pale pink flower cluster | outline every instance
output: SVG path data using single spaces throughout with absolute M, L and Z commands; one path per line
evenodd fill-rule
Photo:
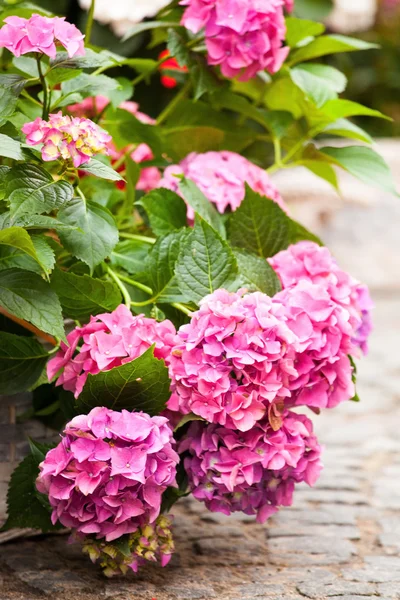
M 205 28 L 205 34 L 208 58 L 208 63 L 212 65 L 220 65 L 222 74 L 229 78 L 239 77 L 243 81 L 251 79 L 260 71 L 266 70 L 274 74 L 280 69 L 290 49 L 282 45 L 285 37 L 286 31 L 284 16 L 284 6 L 287 0 L 212 0 L 182 0 L 180 4 L 187 7 L 181 21 L 182 25 L 194 33 L 198 33 L 201 29 Z
M 51 161 L 59 159 L 72 162 L 76 168 L 90 161 L 93 156 L 100 153 L 106 154 L 108 145 L 111 140 L 111 136 L 92 121 L 86 118 L 63 116 L 61 112 L 54 114 L 50 114 L 47 122 L 38 116 L 35 121 L 24 124 L 21 131 L 26 134 L 26 141 L 28 145 L 34 146 L 42 144 L 41 152 L 43 161 Z
M 174 440 L 167 419 L 159 416 L 151 417 L 144 413 L 134 413 L 124 410 L 117 412 L 97 406 L 87 415 L 79 415 L 66 425 L 63 438 L 56 448 L 48 452 L 45 459 L 40 465 L 40 473 L 36 483 L 39 492 L 48 495 L 52 511 L 52 523 L 57 522 L 82 534 L 95 536 L 108 542 L 127 534 L 135 533 L 139 528 L 154 522 L 160 514 L 162 493 L 170 486 L 175 486 L 176 468 L 180 458 L 173 448 Z
M 0 30 L 0 47 L 6 48 L 17 57 L 32 52 L 37 52 L 45 54 L 53 59 L 55 58 L 58 44 L 65 48 L 70 58 L 77 56 L 81 56 L 85 54 L 83 41 L 85 36 L 76 28 L 76 26 L 65 21 L 65 18 L 56 17 L 52 18 L 42 16 L 38 14 L 33 14 L 29 19 L 13 16 L 8 17 L 4 20 L 5 24 Z
M 79 116 L 93 118 L 101 114 L 109 104 L 110 100 L 106 96 L 97 95 L 99 96 L 86 98 L 82 102 L 68 106 L 68 110 L 73 114 Z M 141 170 L 139 179 L 135 188 L 147 192 L 157 187 L 161 177 L 158 167 L 146 167 Z M 134 115 L 137 119 L 143 123 L 151 125 L 155 124 L 154 119 L 140 111 L 137 103 L 130 101 L 125 101 L 120 104 L 119 108 L 127 111 Z M 134 162 L 139 164 L 143 162 L 153 160 L 154 156 L 150 147 L 146 143 L 141 143 L 131 152 L 130 157 Z M 111 139 L 106 146 L 113 161 L 119 160 L 126 152 L 126 148 L 119 151 Z
M 290 412 L 284 412 L 282 426 L 275 432 L 266 419 L 257 422 L 252 429 L 244 433 L 227 429 L 220 426 L 197 422 L 192 423 L 178 450 L 189 454 L 184 460 L 184 466 L 189 479 L 189 485 L 194 497 L 205 503 L 208 509 L 214 512 L 221 512 L 228 515 L 238 510 L 250 515 L 257 515 L 257 521 L 263 523 L 282 506 L 291 506 L 296 483 L 305 482 L 311 486 L 315 484 L 322 468 L 320 457 L 321 449 L 313 432 L 311 421 L 305 416 Z
M 328 249 L 310 241 L 301 241 L 267 260 L 279 276 L 284 289 L 297 285 L 299 281 L 304 280 L 323 285 L 333 300 L 341 306 L 348 310 L 350 317 L 349 322 L 353 331 L 353 343 L 355 347 L 350 353 L 359 355 L 359 348 L 365 355 L 368 351 L 368 338 L 372 328 L 371 312 L 373 305 L 367 286 L 362 284 L 340 268 Z
M 86 382 L 89 373 L 95 375 L 102 371 L 106 371 L 131 361 L 143 354 L 149 347 L 155 344 L 154 356 L 159 359 L 164 359 L 169 355 L 174 342 L 175 328 L 171 322 L 167 320 L 159 323 L 153 319 L 140 315 L 135 317 L 125 305 L 121 305 L 111 313 L 101 314 L 91 318 L 89 323 L 81 327 L 76 327 L 67 337 L 68 345 L 61 341 L 60 351 L 47 363 L 47 373 L 50 381 L 62 370 L 55 385 L 61 385 L 67 390 L 72 391 L 77 399 Z
M 254 191 L 275 201 L 282 209 L 286 211 L 284 203 L 278 191 L 265 171 L 238 154 L 228 151 L 216 152 L 212 151 L 203 154 L 191 153 L 177 165 L 172 165 L 166 168 L 159 186 L 179 193 L 179 178 L 175 176 L 183 175 L 194 182 L 208 199 L 215 204 L 219 212 L 223 213 L 227 210 L 235 211 L 240 205 L 245 196 L 245 184 L 249 185 Z M 194 210 L 188 205 L 188 218 L 191 222 L 194 217 Z

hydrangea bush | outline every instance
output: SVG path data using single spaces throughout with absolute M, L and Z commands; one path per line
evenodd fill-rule
M 3 528 L 28 527 L 48 532 L 65 527 L 94 562 L 98 561 L 108 576 L 137 569 L 150 560 L 166 565 L 174 550 L 171 507 L 190 492 L 211 511 L 242 511 L 262 522 L 291 502 L 298 484 L 314 485 L 322 468 L 321 448 L 305 409 L 313 413 L 356 399 L 356 364 L 368 350 L 372 304 L 367 287 L 342 270 L 321 240 L 292 218 L 272 178 L 275 171 L 301 165 L 337 189 L 337 167 L 387 191 L 395 190 L 390 172 L 366 133 L 348 119 L 359 114 L 382 119 L 384 115 L 338 96 L 346 87 L 346 76 L 323 62 L 324 55 L 370 48 L 369 43 L 325 33 L 322 24 L 290 16 L 294 3 L 286 0 L 185 0 L 162 7 L 157 17 L 132 27 L 125 36 L 137 37 L 137 54 L 126 57 L 90 44 L 96 1 L 92 2 L 85 34 L 62 18 L 14 1 L 11 8 L 2 3 L 0 101 L 0 394 L 32 393 L 32 416 L 61 432 L 61 441 L 53 447 L 31 440 L 31 452 L 12 474 L 8 496 L 8 519 Z M 135 101 L 161 82 L 167 89 L 165 105 L 158 115 Z M 349 139 L 347 145 L 328 145 L 332 136 Z M 149 44 L 154 58 L 139 55 Z

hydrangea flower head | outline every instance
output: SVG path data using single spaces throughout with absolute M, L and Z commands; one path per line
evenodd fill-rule
M 286 31 L 284 16 L 284 7 L 286 0 L 211 0 L 182 0 L 180 5 L 187 6 L 180 23 L 195 34 L 204 28 L 208 57 L 208 63 L 212 65 L 220 65 L 222 74 L 229 78 L 239 77 L 243 82 L 255 76 L 259 71 L 266 70 L 273 74 L 279 70 L 288 54 L 289 49 L 282 46 Z
M 297 338 L 296 334 L 288 328 L 285 321 L 284 306 L 259 292 L 244 295 L 244 291 L 230 293 L 221 289 L 202 299 L 199 311 L 194 313 L 190 322 L 179 329 L 175 345 L 168 360 L 173 393 L 168 403 L 168 408 L 186 414 L 192 412 L 209 422 L 244 431 L 251 429 L 265 414 L 268 406 L 289 396 L 290 392 L 287 386 L 289 375 L 297 378 L 294 361 Z
M 61 385 L 78 397 L 82 390 L 89 373 L 94 375 L 120 365 L 130 362 L 142 354 L 151 346 L 155 344 L 154 356 L 159 359 L 165 359 L 169 354 L 174 341 L 175 329 L 172 323 L 166 320 L 159 323 L 153 319 L 141 316 L 133 316 L 126 306 L 121 305 L 111 313 L 101 314 L 91 318 L 89 323 L 83 326 L 75 328 L 67 337 L 68 345 L 61 341 L 60 351 L 47 363 L 47 373 L 50 380 L 62 370 L 62 374 L 58 377 L 56 385 Z M 78 344 L 82 345 L 77 353 Z
M 79 415 L 66 425 L 63 438 L 56 448 L 49 451 L 40 466 L 40 472 L 36 484 L 39 492 L 47 495 L 52 509 L 52 523 L 59 522 L 66 527 L 71 528 L 79 534 L 91 535 L 109 542 L 155 522 L 160 512 L 162 493 L 170 486 L 175 486 L 176 466 L 180 458 L 173 448 L 174 442 L 171 429 L 165 417 L 151 417 L 144 413 L 134 413 L 124 410 L 118 412 L 102 407 L 96 407 L 87 415 Z
M 5 24 L 0 30 L 0 47 L 5 47 L 17 57 L 32 52 L 37 52 L 45 54 L 53 59 L 56 57 L 56 48 L 57 44 L 63 46 L 66 50 L 70 58 L 77 56 L 81 56 L 85 54 L 83 42 L 84 36 L 76 27 L 76 26 L 65 21 L 65 18 L 56 17 L 52 18 L 42 16 L 38 14 L 33 14 L 29 19 L 13 16 L 8 17 L 4 20 Z
M 223 213 L 228 209 L 235 211 L 240 205 L 245 196 L 245 184 L 247 183 L 254 191 L 275 201 L 282 209 L 286 211 L 282 198 L 266 172 L 240 155 L 229 151 L 216 152 L 212 151 L 202 154 L 191 153 L 178 165 L 172 165 L 166 168 L 163 179 L 159 182 L 159 187 L 164 187 L 179 193 L 179 180 L 176 175 L 183 175 L 194 182 L 208 199 L 215 204 L 219 212 Z M 188 205 L 188 220 L 193 220 L 195 211 Z
M 373 305 L 367 286 L 362 284 L 340 268 L 328 249 L 310 241 L 301 241 L 276 255 L 268 260 L 280 278 L 284 288 L 295 286 L 299 281 L 304 280 L 324 286 L 333 300 L 348 310 L 350 314 L 350 324 L 353 330 L 353 343 L 355 347 L 351 354 L 357 353 L 360 348 L 365 355 L 368 351 L 368 338 L 372 328 L 371 312 Z
M 49 120 L 45 121 L 39 117 L 34 121 L 24 124 L 22 130 L 26 135 L 27 144 L 33 146 L 42 144 L 42 158 L 45 162 L 60 159 L 72 162 L 76 168 L 90 161 L 93 156 L 100 153 L 107 154 L 107 146 L 111 140 L 111 136 L 92 121 L 85 118 L 65 116 L 60 113 L 49 115 Z
M 209 511 L 227 514 L 238 511 L 257 516 L 257 521 L 262 523 L 278 510 L 278 506 L 291 506 L 296 483 L 305 482 L 311 486 L 315 484 L 322 468 L 320 457 L 321 449 L 316 438 L 313 434 L 312 423 L 306 416 L 286 411 L 283 416 L 283 423 L 278 431 L 274 431 L 266 420 L 258 421 L 251 430 L 243 433 L 227 429 L 218 425 L 199 422 L 192 423 L 179 448 L 179 452 L 189 452 L 183 462 L 188 475 L 190 488 L 195 498 L 205 503 Z
M 103 112 L 110 102 L 109 98 L 99 95 L 98 96 L 86 98 L 81 102 L 68 106 L 68 110 L 74 115 L 82 117 L 94 118 L 99 116 Z M 136 189 L 148 192 L 157 186 L 161 178 L 159 168 L 151 166 L 142 168 L 139 179 L 136 185 Z M 150 125 L 156 124 L 155 121 L 148 115 L 140 111 L 137 103 L 130 101 L 125 101 L 120 104 L 119 108 L 127 111 L 134 115 L 140 122 Z M 135 163 L 139 164 L 145 161 L 153 160 L 154 156 L 150 147 L 146 143 L 141 143 L 131 152 L 130 157 Z M 126 152 L 126 148 L 118 150 L 111 139 L 107 144 L 108 153 L 111 157 L 113 162 L 118 161 Z M 125 186 L 125 182 L 117 182 L 117 186 L 122 190 Z M 120 169 L 122 171 L 123 165 Z

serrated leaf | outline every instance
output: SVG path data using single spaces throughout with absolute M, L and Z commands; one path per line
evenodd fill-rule
M 159 360 L 154 357 L 154 348 L 153 346 L 136 359 L 119 367 L 94 375 L 89 374 L 88 378 L 82 392 L 77 400 L 77 407 L 86 412 L 92 408 L 98 406 L 101 398 L 101 405 L 116 410 L 126 409 L 130 410 L 143 411 L 151 415 L 158 415 L 165 407 L 166 403 L 170 396 L 170 381 L 168 375 L 168 370 L 163 360 Z
M 35 338 L 18 336 L 10 333 L 0 332 L 0 394 L 15 394 L 29 389 L 38 379 L 48 359 L 48 354 L 43 347 Z
M 289 56 L 288 63 L 290 65 L 327 55 L 338 53 L 365 50 L 379 47 L 375 44 L 372 44 L 359 39 L 336 34 L 320 36 L 308 44 L 292 51 Z
M 110 259 L 112 265 L 122 268 L 130 274 L 134 274 L 143 271 L 143 266 L 151 247 L 148 243 L 137 240 L 125 240 L 119 243 L 118 243 L 111 254 Z
M 330 158 L 332 162 L 341 167 L 365 183 L 376 188 L 382 189 L 390 193 L 397 195 L 396 185 L 389 167 L 380 154 L 368 147 L 360 146 L 337 147 L 324 147 L 320 149 L 321 154 Z
M 121 302 L 121 294 L 118 288 L 111 282 L 95 279 L 87 275 L 80 276 L 75 274 L 56 269 L 51 278 L 51 286 L 59 298 L 63 311 L 65 317 L 83 322 L 87 322 L 91 317 L 101 313 L 113 311 Z
M 20 216 L 27 215 L 48 213 L 65 205 L 70 201 L 73 195 L 73 189 L 70 183 L 64 180 L 54 181 L 51 175 L 42 168 L 32 164 L 27 163 L 13 167 L 6 176 L 6 197 L 10 204 L 10 214 L 14 222 Z
M 105 50 L 97 52 L 87 47 L 85 49 L 85 55 L 71 58 L 69 57 L 67 52 L 58 52 L 56 58 L 50 61 L 50 66 L 54 67 L 70 69 L 85 69 L 110 66 L 119 64 L 112 54 Z
M 310 239 L 319 243 L 319 239 L 299 224 L 288 217 L 276 202 L 258 194 L 246 185 L 246 195 L 240 206 L 230 217 L 228 223 L 228 238 L 233 246 L 246 249 L 251 253 L 266 258 L 274 255 L 281 250 L 286 249 L 290 244 L 295 243 L 301 239 Z
M 4 124 L 10 116 L 14 113 L 18 98 L 26 82 L 25 78 L 14 74 L 2 74 L 0 77 L 0 125 Z
M 180 290 L 175 277 L 175 267 L 179 254 L 181 246 L 187 233 L 186 229 L 180 230 L 182 231 L 170 233 L 157 239 L 148 256 L 146 262 L 146 271 L 148 275 L 149 283 L 153 291 L 153 295 L 154 303 L 168 303 L 185 301 L 185 299 Z
M 86 172 L 96 176 L 97 177 L 111 181 L 124 181 L 123 177 L 118 173 L 110 166 L 105 164 L 99 160 L 92 158 L 90 161 L 82 166 L 81 169 Z
M 301 42 L 306 39 L 321 35 L 325 30 L 325 26 L 321 23 L 319 23 L 305 19 L 300 19 L 292 17 L 286 17 L 286 33 L 285 40 L 288 45 L 292 48 L 296 47 Z
M 32 258 L 37 262 L 39 262 L 35 247 L 30 236 L 23 228 L 19 227 L 12 227 L 0 230 L 0 245 L 4 245 L 19 249 L 24 253 L 28 255 Z
M 266 259 L 250 253 L 242 249 L 241 250 L 235 249 L 234 252 L 238 265 L 240 282 L 244 287 L 248 287 L 250 291 L 260 291 L 271 297 L 282 290 L 279 278 L 274 270 L 269 264 Z
M 193 210 L 195 212 L 220 234 L 223 239 L 227 236 L 222 218 L 215 206 L 203 193 L 192 180 L 184 178 L 179 181 L 179 188 L 183 196 L 187 203 Z
M 20 161 L 25 159 L 21 146 L 21 143 L 4 134 L 0 134 L 0 156 L 9 158 Z
M 93 96 L 100 95 L 107 96 L 112 92 L 118 89 L 119 85 L 116 80 L 105 75 L 94 75 L 83 73 L 75 78 L 62 83 L 61 87 L 63 95 L 67 96 L 77 92 L 83 96 Z
M 53 269 L 55 264 L 55 254 L 53 250 L 47 240 L 45 236 L 41 235 L 32 235 L 31 238 L 35 249 L 39 264 L 40 264 L 46 274 L 49 275 Z
M 43 280 L 40 276 L 34 273 L 18 269 L 11 269 L 0 272 L 0 305 L 7 311 L 18 318 L 28 321 L 41 330 L 58 338 L 64 338 L 64 328 L 59 300 L 48 283 Z
M 14 227 L 20 227 L 26 229 L 53 229 L 57 231 L 60 230 L 72 230 L 77 228 L 62 223 L 56 219 L 52 217 L 40 215 L 25 215 L 14 220 Z M 9 211 L 0 215 L 0 230 L 11 228 L 11 219 Z
M 237 262 L 231 249 L 218 233 L 203 219 L 197 214 L 194 228 L 187 236 L 182 244 L 175 271 L 180 290 L 188 300 L 198 303 L 202 298 L 217 289 L 230 286 L 236 278 L 238 271 Z
M 182 198 L 170 190 L 163 188 L 156 188 L 140 199 L 139 203 L 145 210 L 148 216 L 152 230 L 157 235 L 163 235 L 184 227 L 187 223 L 187 216 L 186 218 L 187 209 L 186 205 Z
M 60 240 L 65 248 L 75 256 L 87 264 L 91 270 L 107 257 L 111 254 L 118 241 L 118 231 L 113 217 L 107 209 L 91 201 L 84 202 L 81 198 L 74 198 L 67 207 L 60 210 L 58 214 L 58 218 L 62 223 L 79 228 L 79 230 L 65 231 L 59 231 Z

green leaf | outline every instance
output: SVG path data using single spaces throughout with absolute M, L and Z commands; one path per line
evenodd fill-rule
M 95 176 L 104 179 L 112 181 L 123 181 L 123 177 L 118 173 L 110 166 L 104 163 L 99 160 L 92 158 L 88 163 L 84 164 L 81 168 L 82 170 Z
M 322 154 L 329 157 L 335 163 L 365 183 L 369 185 L 397 195 L 395 183 L 389 167 L 382 157 L 376 152 L 369 147 L 359 146 L 350 146 L 341 148 L 329 147 L 324 147 L 319 150 Z
M 41 265 L 45 273 L 48 275 L 52 272 L 55 264 L 55 255 L 54 251 L 50 245 L 47 238 L 43 235 L 32 235 L 31 239 L 35 249 L 38 259 L 39 264 Z
M 136 25 L 130 29 L 126 32 L 122 39 L 123 42 L 140 33 L 151 30 L 159 28 L 176 27 L 180 27 L 179 22 L 167 21 L 146 21 Z
M 92 75 L 84 73 L 75 78 L 67 81 L 64 81 L 61 86 L 62 92 L 65 97 L 77 92 L 85 97 L 90 96 L 102 95 L 108 97 L 113 92 L 117 90 L 119 86 L 118 81 L 105 75 Z
M 18 249 L 35 260 L 36 262 L 40 262 L 38 258 L 36 250 L 32 240 L 27 232 L 23 228 L 19 227 L 12 227 L 0 230 L 0 245 L 10 246 Z
M 15 110 L 19 95 L 24 87 L 26 82 L 25 78 L 14 74 L 2 74 L 0 77 L 0 125 L 3 125 L 7 121 L 8 117 L 12 116 Z
M 257 122 L 264 127 L 266 126 L 266 121 L 265 116 L 262 111 L 258 109 L 255 105 L 243 96 L 234 93 L 226 89 L 221 89 L 213 99 L 213 103 L 220 108 L 224 108 L 243 115 Z
M 13 167 L 9 172 L 6 179 L 6 197 L 10 204 L 10 214 L 14 221 L 21 216 L 26 215 L 47 213 L 66 205 L 71 199 L 73 195 L 73 189 L 70 183 L 64 180 L 54 181 L 51 175 L 43 169 L 33 164 L 26 163 Z
M 187 224 L 187 216 L 186 218 L 187 209 L 186 205 L 182 198 L 170 190 L 163 188 L 159 188 L 153 190 L 149 193 L 140 199 L 139 203 L 145 210 L 148 216 L 152 230 L 157 235 L 163 235 L 174 231 L 183 227 Z
M 282 290 L 280 281 L 275 271 L 269 264 L 266 259 L 250 253 L 243 249 L 239 250 L 234 249 L 234 253 L 238 264 L 240 281 L 244 287 L 248 287 L 250 291 L 260 291 L 271 297 Z
M 333 8 L 333 0 L 296 0 L 295 5 L 295 14 L 301 18 L 312 19 L 319 21 L 323 19 L 329 15 Z
M 25 229 L 53 229 L 57 231 L 77 229 L 73 227 L 62 223 L 56 219 L 48 216 L 38 215 L 25 215 L 14 220 L 14 226 L 18 227 L 22 227 Z M 11 224 L 10 212 L 7 212 L 0 215 L 0 230 L 10 228 Z
M 341 99 L 335 99 L 329 101 L 321 107 L 320 111 L 315 116 L 311 115 L 311 122 L 328 121 L 328 122 L 335 121 L 338 119 L 355 116 L 367 116 L 386 119 L 387 120 L 391 120 L 390 118 L 377 110 L 371 109 L 353 101 Z
M 11 477 L 7 496 L 8 518 L 2 529 L 7 530 L 14 528 L 29 528 L 38 529 L 44 532 L 54 531 L 60 528 L 59 526 L 52 526 L 51 519 L 50 505 L 47 509 L 48 500 L 46 496 L 40 494 L 36 489 L 35 482 L 39 472 L 39 462 L 38 455 L 34 455 L 30 454 L 22 461 L 14 471 Z
M 128 100 L 132 97 L 133 93 L 133 86 L 131 82 L 127 79 L 123 77 L 116 78 L 118 84 L 118 88 L 110 92 L 109 96 L 111 103 L 114 108 L 118 108 L 121 103 Z
M 276 202 L 258 194 L 246 185 L 246 195 L 240 206 L 230 217 L 228 224 L 228 238 L 233 246 L 246 249 L 251 253 L 265 258 L 273 256 L 278 252 L 287 248 L 290 244 L 295 243 L 301 239 L 309 239 L 319 243 L 318 239 L 295 221 L 291 220 Z
M 6 179 L 8 174 L 10 170 L 10 167 L 4 165 L 0 165 L 0 200 L 2 200 L 5 198 L 6 184 Z
M 15 140 L 8 136 L 0 133 L 0 156 L 1 156 L 21 161 L 25 158 L 21 148 L 21 145 L 19 141 Z
M 268 87 L 265 96 L 265 102 L 268 108 L 272 111 L 285 111 L 291 113 L 295 119 L 299 119 L 304 114 L 307 104 L 307 100 L 304 93 L 292 80 L 289 76 L 279 78 Z
M 330 66 L 319 64 L 305 64 L 295 67 L 290 70 L 291 77 L 294 82 L 318 108 L 322 106 L 328 101 L 337 98 L 337 94 L 343 92 L 347 83 L 346 77 L 338 70 Z
M 178 431 L 181 428 L 188 423 L 190 423 L 194 421 L 205 421 L 203 418 L 193 413 L 189 413 L 189 414 L 184 415 L 174 429 L 174 432 Z
M 185 300 L 180 290 L 175 277 L 175 267 L 182 245 L 187 234 L 186 228 L 178 232 L 173 232 L 159 238 L 152 248 L 147 258 L 146 265 L 146 270 L 153 293 L 154 303 L 165 303 L 180 302 Z
M 117 308 L 121 302 L 121 293 L 114 283 L 92 278 L 87 275 L 80 276 L 67 272 L 56 269 L 53 274 L 51 280 L 51 286 L 59 298 L 63 311 L 65 317 L 83 322 L 87 322 L 91 316 L 106 312 L 110 312 Z
M 119 411 L 123 409 L 139 411 L 143 411 L 151 415 L 158 415 L 165 407 L 166 403 L 170 396 L 170 381 L 168 375 L 168 370 L 163 360 L 159 360 L 154 357 L 154 348 L 153 346 L 136 359 L 119 367 L 94 375 L 89 374 L 88 378 L 82 392 L 77 400 L 77 407 L 85 412 L 99 405 L 99 398 L 101 405 Z
M 72 58 L 69 57 L 67 52 L 58 52 L 55 59 L 50 60 L 50 66 L 54 68 L 55 67 L 69 69 L 88 69 L 102 67 L 110 67 L 114 65 L 118 65 L 119 61 L 115 59 L 114 55 L 106 50 L 100 52 L 96 52 L 86 46 L 85 51 L 85 55 Z
M 160 136 L 158 127 L 157 126 L 144 123 L 137 119 L 134 115 L 123 109 L 115 109 L 111 107 L 106 110 L 104 119 L 102 120 L 102 124 L 108 132 L 113 137 L 113 141 L 119 150 L 131 144 L 147 143 L 153 151 L 156 156 L 160 156 L 164 150 Z
M 319 160 L 306 159 L 301 161 L 301 165 L 305 167 L 317 176 L 326 181 L 338 192 L 339 191 L 339 187 L 336 173 L 333 167 L 327 162 Z
M 110 256 L 111 264 L 114 266 L 120 267 L 132 275 L 143 271 L 144 264 L 151 247 L 148 243 L 137 240 L 125 240 L 117 244 Z
M 180 27 L 179 32 L 172 29 L 168 29 L 167 47 L 169 51 L 171 56 L 175 58 L 181 68 L 189 64 L 190 58 L 190 51 L 187 49 L 186 44 L 187 40 L 183 36 L 181 32 L 185 31 Z
M 317 38 L 306 45 L 291 52 L 287 64 L 292 65 L 308 60 L 331 54 L 371 49 L 379 47 L 375 44 L 372 44 L 364 41 L 357 38 L 353 38 L 336 34 L 332 35 L 325 35 Z
M 188 205 L 203 219 L 220 234 L 222 238 L 226 238 L 226 233 L 222 217 L 215 207 L 215 205 L 211 202 L 206 197 L 191 179 L 182 178 L 179 183 L 179 188 Z
M 305 39 L 321 35 L 325 30 L 325 26 L 321 23 L 304 19 L 300 19 L 292 17 L 286 17 L 286 29 L 287 29 L 285 38 L 287 45 L 293 48 Z
M 197 214 L 194 229 L 187 236 L 182 244 L 175 271 L 180 290 L 188 300 L 198 303 L 203 297 L 217 289 L 230 286 L 236 278 L 238 271 L 237 263 L 234 254 L 225 240 L 204 220 Z
M 164 132 L 166 146 L 168 153 L 174 160 L 179 161 L 185 157 L 188 153 L 192 152 L 203 153 L 209 151 L 226 149 L 226 134 L 223 130 L 205 125 L 199 126 L 185 126 L 168 128 Z
M 338 119 L 332 123 L 328 124 L 323 130 L 324 133 L 328 133 L 330 135 L 334 135 L 347 138 L 359 140 L 367 143 L 372 145 L 373 140 L 366 131 L 346 119 Z
M 40 343 L 34 337 L 22 337 L 10 333 L 0 332 L 0 394 L 15 394 L 29 389 L 38 379 L 47 361 L 48 354 Z
M 79 230 L 65 231 L 59 231 L 60 240 L 65 248 L 75 256 L 87 264 L 91 270 L 111 254 L 118 241 L 118 231 L 113 217 L 107 209 L 91 201 L 84 202 L 81 198 L 74 198 L 67 207 L 60 210 L 58 214 L 58 218 L 62 223 L 80 228 Z
M 64 328 L 59 300 L 48 283 L 43 280 L 39 275 L 26 271 L 18 269 L 11 269 L 0 272 L 0 305 L 7 311 L 18 318 L 28 321 L 41 330 L 58 338 L 64 338 Z

